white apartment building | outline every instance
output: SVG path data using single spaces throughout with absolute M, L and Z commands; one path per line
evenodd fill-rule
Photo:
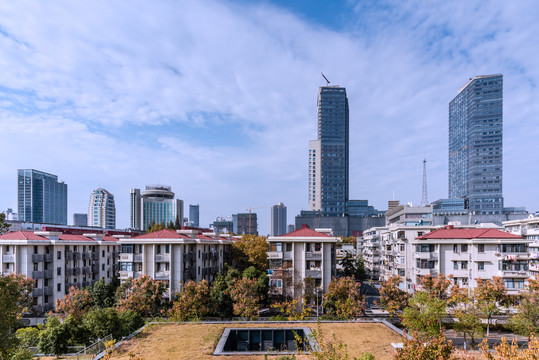
M 104 189 L 98 188 L 91 193 L 89 204 L 87 221 L 89 226 L 94 227 L 98 227 L 106 229 L 116 229 L 116 213 L 114 197 L 111 193 Z
M 269 245 L 268 257 L 269 261 L 270 294 L 294 297 L 300 296 L 297 285 L 309 276 L 315 280 L 315 284 L 325 292 L 336 273 L 336 243 L 343 241 L 338 237 L 333 237 L 330 229 L 317 229 L 313 230 L 304 225 L 302 228 L 281 236 L 267 238 Z
M 120 280 L 124 281 L 129 278 L 137 278 L 142 275 L 149 275 L 154 279 L 164 281 L 168 288 L 168 298 L 172 293 L 180 291 L 183 284 L 190 280 L 197 282 L 204 279 L 210 282 L 214 280 L 225 263 L 230 263 L 230 247 L 234 239 L 229 234 L 204 233 L 200 230 L 173 230 L 165 229 L 163 230 L 132 237 L 124 237 L 119 239 L 120 247 L 120 256 L 119 260 Z
M 36 315 L 54 309 L 56 300 L 64 297 L 71 286 L 80 287 L 92 286 L 99 279 L 110 281 L 117 272 L 118 239 L 112 236 L 100 234 L 84 234 L 78 235 L 52 231 L 11 231 L 0 236 L 0 267 L 3 275 L 11 273 L 23 274 L 31 277 L 34 281 L 33 302 Z
M 361 243 L 362 252 L 366 273 L 369 278 L 376 280 L 380 280 L 381 264 L 382 260 L 381 253 L 382 248 L 381 244 L 382 240 L 382 233 L 386 232 L 388 228 L 386 227 L 373 227 L 364 231 Z
M 531 213 L 528 218 L 524 219 L 503 222 L 504 230 L 512 234 L 519 235 L 530 241 L 529 246 L 530 259 L 529 262 L 529 276 L 539 276 L 539 216 L 535 216 Z

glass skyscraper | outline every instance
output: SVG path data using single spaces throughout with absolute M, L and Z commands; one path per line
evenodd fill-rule
M 194 205 L 190 204 L 189 207 L 189 220 L 193 225 L 195 227 L 199 227 L 199 205 Z
M 99 188 L 92 192 L 89 203 L 88 218 L 88 226 L 98 227 L 106 229 L 116 229 L 116 214 L 114 196 L 105 189 Z
M 469 210 L 474 211 L 478 214 L 498 214 L 503 213 L 502 174 L 503 146 L 503 75 L 497 75 L 477 76 L 471 79 L 460 89 L 458 95 L 449 103 L 449 198 L 463 198 L 467 200 Z
M 20 221 L 29 222 L 67 225 L 67 184 L 58 181 L 58 176 L 33 169 L 18 169 L 18 214 Z
M 271 227 L 270 236 L 278 236 L 283 235 L 287 233 L 287 208 L 281 201 L 279 204 L 271 206 Z
M 148 185 L 141 194 L 140 189 L 131 189 L 131 228 L 139 230 L 147 230 L 149 226 L 154 223 L 168 226 L 171 221 L 174 225 L 177 219 L 183 225 L 183 200 L 173 198 L 175 195 L 170 186 L 162 185 Z
M 326 86 L 319 89 L 318 102 L 318 139 L 310 141 L 309 152 L 309 209 L 321 211 L 324 216 L 342 216 L 346 211 L 346 205 L 349 195 L 349 110 L 346 89 L 338 86 Z

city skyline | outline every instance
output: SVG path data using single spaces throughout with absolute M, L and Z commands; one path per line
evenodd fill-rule
M 323 71 L 333 85 L 345 86 L 350 103 L 350 199 L 367 199 L 376 209 L 384 209 L 394 193 L 402 203 L 421 201 L 422 161 L 427 158 L 430 201 L 447 197 L 447 105 L 471 76 L 500 73 L 504 74 L 504 206 L 526 206 L 531 213 L 539 209 L 539 195 L 534 189 L 535 169 L 525 155 L 535 151 L 533 139 L 539 130 L 535 116 L 539 107 L 539 65 L 534 62 L 538 51 L 533 3 L 471 2 L 434 3 L 423 7 L 395 1 L 376 6 L 375 2 L 296 3 L 260 1 L 203 1 L 194 3 L 127 4 L 100 2 L 88 4 L 57 3 L 53 6 L 4 4 L 0 13 L 0 60 L 8 70 L 0 74 L 0 140 L 7 152 L 0 173 L 0 211 L 17 207 L 15 171 L 24 168 L 33 168 L 55 174 L 69 185 L 68 215 L 86 212 L 89 192 L 101 186 L 115 195 L 118 228 L 129 227 L 130 189 L 139 184 L 168 183 L 186 204 L 201 204 L 200 226 L 206 226 L 217 218 L 257 207 L 260 234 L 269 234 L 270 205 L 283 201 L 292 217 L 307 207 L 306 198 L 308 142 L 316 131 L 316 90 L 325 83 L 319 72 Z

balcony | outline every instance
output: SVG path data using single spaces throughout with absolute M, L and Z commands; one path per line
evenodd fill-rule
M 322 258 L 322 252 L 320 251 L 316 251 L 318 252 L 306 252 L 305 255 L 305 259 L 308 260 L 321 260 Z
M 184 262 L 194 262 L 196 259 L 195 254 L 193 253 L 184 253 L 183 256 Z
M 53 277 L 53 270 L 45 270 L 44 272 L 43 270 L 44 276 L 44 278 L 47 279 L 52 279 Z
M 3 255 L 2 260 L 5 263 L 14 263 L 15 261 L 15 255 L 13 254 L 9 255 Z
M 41 254 L 33 254 L 32 257 L 32 262 L 36 263 L 37 262 L 42 262 L 43 260 L 43 255 Z
M 437 271 L 434 269 L 423 268 L 419 268 L 417 269 L 416 270 L 416 274 L 421 276 L 430 275 L 437 275 Z
M 53 261 L 53 257 L 52 254 L 44 254 L 43 256 L 44 262 L 45 262 L 49 263 Z
M 136 262 L 143 262 L 143 255 L 141 254 L 135 254 L 133 258 L 133 261 Z
M 91 267 L 89 266 L 85 266 L 87 267 L 83 267 L 82 270 L 82 274 L 86 275 L 91 273 Z
M 77 252 L 76 252 L 74 253 L 73 254 L 73 259 L 76 260 L 81 260 L 81 256 L 82 257 L 81 253 Z
M 90 260 L 91 258 L 91 253 L 85 252 L 83 253 L 82 254 L 82 259 L 85 260 Z
M 81 268 L 74 268 L 73 271 L 73 275 L 80 275 L 81 273 Z
M 65 257 L 66 261 L 70 261 L 74 259 L 74 255 L 73 251 L 66 251 L 65 253 Z
M 124 253 L 120 254 L 120 261 L 123 262 L 133 262 L 133 257 L 134 257 L 132 253 Z
M 87 281 L 82 283 L 82 287 L 86 288 L 87 287 L 92 286 L 92 285 L 91 281 Z
M 39 288 L 35 288 L 34 290 L 33 288 L 32 295 L 34 297 L 38 297 L 43 295 L 43 289 Z
M 313 278 L 314 279 L 321 279 L 322 277 L 322 271 L 319 269 L 308 269 L 310 270 L 305 270 L 305 277 L 309 277 L 309 276 Z
M 155 257 L 155 261 L 158 262 L 169 262 L 170 260 L 170 254 L 156 254 Z
M 283 260 L 293 260 L 293 253 L 292 251 L 288 251 L 283 253 Z
M 91 259 L 94 260 L 98 260 L 99 258 L 99 254 L 97 252 L 93 252 L 92 254 L 91 252 Z
M 99 272 L 99 266 L 98 264 L 94 264 L 91 266 L 92 272 L 97 273 Z
M 120 278 L 122 279 L 126 279 L 130 277 L 133 277 L 133 271 L 119 271 Z
M 155 280 L 168 280 L 170 275 L 170 272 L 168 271 L 160 271 L 155 273 Z
M 283 252 L 279 251 L 269 251 L 268 253 L 267 251 L 268 259 L 283 259 Z
M 415 258 L 418 259 L 436 260 L 438 259 L 438 255 L 437 253 L 429 252 L 415 252 L 414 255 Z
M 528 277 L 528 271 L 524 270 L 518 270 L 520 271 L 514 270 L 503 270 L 499 272 L 501 272 L 501 276 L 504 277 Z
M 43 288 L 44 292 L 44 295 L 49 296 L 53 294 L 53 287 L 51 286 L 47 286 Z
M 44 274 L 43 271 L 33 271 L 32 274 L 32 278 L 35 279 L 43 279 Z

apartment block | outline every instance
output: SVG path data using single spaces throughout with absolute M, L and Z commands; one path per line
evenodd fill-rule
M 313 230 L 305 226 L 304 227 L 282 236 L 268 237 L 269 249 L 268 253 L 270 284 L 270 294 L 294 297 L 301 296 L 297 285 L 309 276 L 315 280 L 315 284 L 325 292 L 336 273 L 336 243 L 343 241 L 339 238 L 332 236 L 331 229 L 317 229 Z
M 516 220 L 503 222 L 504 230 L 510 233 L 521 236 L 529 240 L 529 252 L 530 256 L 529 265 L 529 275 L 533 277 L 539 276 L 539 216 L 531 214 L 526 219 Z

